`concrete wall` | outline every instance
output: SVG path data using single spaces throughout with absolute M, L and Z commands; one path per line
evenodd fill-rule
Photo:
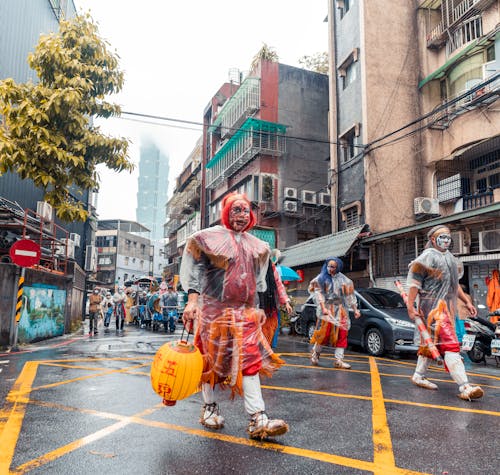
M 26 269 L 25 280 L 24 285 L 27 287 L 36 284 L 42 284 L 51 285 L 66 291 L 66 303 L 64 315 L 64 329 L 65 333 L 75 330 L 80 325 L 83 316 L 84 288 L 84 272 L 76 266 L 76 269 L 71 269 L 68 277 L 48 273 L 31 269 Z M 19 267 L 13 264 L 0 264 L 0 346 L 6 346 L 13 343 L 14 329 L 12 325 L 13 313 L 15 309 L 18 286 L 18 282 L 21 270 Z

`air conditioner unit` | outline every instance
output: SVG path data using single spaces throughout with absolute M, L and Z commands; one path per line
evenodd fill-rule
M 452 246 L 451 251 L 453 255 L 467 254 L 469 253 L 470 239 L 469 234 L 465 231 L 451 231 Z
M 500 251 L 500 229 L 494 229 L 496 230 L 481 231 L 478 233 L 479 237 L 479 252 L 487 252 Z
M 98 271 L 97 270 L 97 258 L 98 256 L 97 247 L 96 247 L 92 245 L 87 245 L 86 247 L 85 264 L 85 268 L 84 266 L 85 271 L 94 272 Z
M 319 193 L 319 204 L 323 206 L 331 206 L 331 195 L 328 193 Z
M 284 211 L 288 213 L 297 213 L 298 207 L 298 203 L 295 201 L 293 201 L 285 200 L 283 206 Z
M 439 215 L 439 203 L 438 199 L 434 198 L 424 197 L 418 197 L 414 199 L 414 215 Z
M 284 198 L 287 199 L 297 199 L 297 189 L 295 188 L 289 187 L 285 187 L 284 190 Z
M 40 216 L 43 221 L 47 222 L 51 222 L 53 219 L 53 210 L 52 206 L 48 203 L 44 201 L 38 201 L 37 204 L 37 214 Z
M 316 192 L 308 190 L 302 190 L 302 202 L 305 204 L 316 204 Z
M 81 239 L 80 235 L 76 233 L 70 233 L 70 238 L 74 243 L 75 247 L 80 247 Z
M 55 250 L 55 254 L 59 256 L 67 258 L 74 259 L 75 255 L 75 243 L 70 239 L 64 238 L 60 240 L 64 243 L 62 244 L 56 245 Z

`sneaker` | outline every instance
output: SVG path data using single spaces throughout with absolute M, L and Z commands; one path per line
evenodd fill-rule
M 317 366 L 319 363 L 319 361 L 320 353 L 313 351 L 311 357 L 311 363 L 313 366 Z
M 87 334 L 90 336 L 94 335 L 93 334 L 93 332 L 91 331 Z
M 414 374 L 411 379 L 411 380 L 415 385 L 420 387 L 423 388 L 431 390 L 437 390 L 438 386 L 435 384 L 420 376 Z
M 251 439 L 259 439 L 261 440 L 268 437 L 272 437 L 282 435 L 288 431 L 289 427 L 283 420 L 277 419 L 269 419 L 265 412 L 261 411 L 252 415 L 247 431 Z
M 467 384 L 460 390 L 460 392 L 458 395 L 459 399 L 466 400 L 470 401 L 474 399 L 478 399 L 482 397 L 484 395 L 484 391 L 478 386 L 474 386 Z
M 202 408 L 202 413 L 200 419 L 200 423 L 204 426 L 211 429 L 221 429 L 224 425 L 224 418 L 220 414 L 219 406 L 215 403 L 210 404 L 204 404 Z
M 335 368 L 346 369 L 350 369 L 351 367 L 352 366 L 347 363 L 346 363 L 342 360 L 335 360 L 334 365 Z

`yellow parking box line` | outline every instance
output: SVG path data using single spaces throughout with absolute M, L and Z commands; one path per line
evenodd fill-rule
M 10 468 L 21 429 L 26 409 L 26 403 L 21 401 L 22 395 L 29 392 L 37 373 L 38 362 L 30 361 L 25 364 L 19 376 L 13 386 L 6 399 L 8 408 L 5 410 L 7 419 L 2 428 L 0 435 L 0 474 L 8 474 Z
M 378 370 L 377 364 L 374 358 L 370 358 L 371 383 L 372 397 L 372 421 L 374 456 L 374 463 L 381 469 L 374 474 L 386 474 L 395 468 L 395 462 L 390 432 L 387 420 L 384 399 L 380 377 Z

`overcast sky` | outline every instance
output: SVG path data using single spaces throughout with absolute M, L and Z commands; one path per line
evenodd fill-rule
M 123 111 L 141 113 L 197 122 L 202 122 L 203 110 L 222 83 L 226 82 L 231 68 L 247 71 L 253 57 L 264 43 L 275 48 L 281 63 L 298 66 L 298 58 L 327 50 L 327 24 L 323 21 L 327 14 L 327 0 L 139 0 L 73 0 L 79 12 L 89 11 L 99 26 L 100 34 L 120 56 L 120 65 L 125 73 L 125 84 L 121 94 L 109 98 L 113 102 L 120 103 Z M 141 123 L 122 119 L 113 119 L 98 123 L 106 133 L 131 138 L 130 159 L 138 164 L 140 136 L 151 135 L 170 158 L 169 198 L 172 194 L 174 181 L 201 132 L 201 127 L 169 123 L 168 127 Z M 101 168 L 101 187 L 98 200 L 99 219 L 119 218 L 135 220 L 137 184 L 137 172 L 116 174 Z

